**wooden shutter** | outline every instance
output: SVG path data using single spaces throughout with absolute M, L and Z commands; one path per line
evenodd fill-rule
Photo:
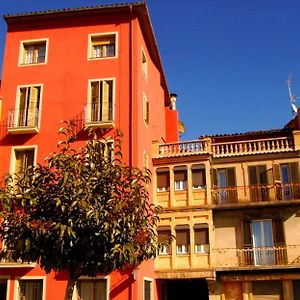
M 279 164 L 273 164 L 273 177 L 274 183 L 281 183 L 280 167 Z
M 256 166 L 250 166 L 248 167 L 249 177 L 249 183 L 250 185 L 254 185 L 258 184 L 257 173 Z
M 25 163 L 24 167 L 26 168 L 33 167 L 34 163 L 34 150 L 29 150 L 25 151 Z
M 264 185 L 268 183 L 266 168 L 266 166 L 264 165 L 260 165 L 258 166 L 259 182 L 260 184 Z
M 177 170 L 179 171 L 174 171 L 174 180 L 177 181 L 186 181 L 187 179 L 187 171 L 185 170 Z
M 247 248 L 252 247 L 252 243 L 251 228 L 251 221 L 245 220 L 242 224 L 243 232 L 243 236 L 244 248 Z
M 37 109 L 39 106 L 40 87 L 31 87 L 30 90 L 29 100 L 28 111 L 28 124 L 29 126 L 33 126 L 37 125 Z
M 213 187 L 215 187 L 215 189 L 218 185 L 217 175 L 217 171 L 218 170 L 214 169 L 212 171 L 212 179 Z
M 275 246 L 283 246 L 285 245 L 284 230 L 283 223 L 281 219 L 274 219 L 272 223 L 273 227 L 273 231 L 274 241 Z
M 189 226 L 187 225 L 178 225 L 175 227 L 176 233 L 176 245 L 189 245 L 190 241 L 189 236 Z
M 158 188 L 162 188 L 166 187 L 165 188 L 169 187 L 169 181 L 170 183 L 169 176 L 169 172 L 158 172 L 157 175 L 157 186 Z
M 299 167 L 297 162 L 293 162 L 289 164 L 290 168 L 290 174 L 291 182 L 294 183 L 298 183 L 299 181 Z
M 23 172 L 23 166 L 24 156 L 24 152 L 22 151 L 15 151 L 15 173 L 19 174 L 19 173 Z
M 205 186 L 205 178 L 204 174 L 205 174 L 203 169 L 193 169 L 192 172 L 192 182 L 193 186 Z
M 194 229 L 195 241 L 195 245 L 209 244 L 208 232 L 208 228 L 200 228 L 198 229 Z
M 108 82 L 104 80 L 103 82 L 102 80 L 102 98 L 101 96 L 102 104 L 102 116 L 101 121 L 108 121 L 109 119 L 109 86 Z
M 235 168 L 227 168 L 226 171 L 227 175 L 226 173 L 227 177 L 227 186 L 232 187 L 236 186 L 235 172 Z

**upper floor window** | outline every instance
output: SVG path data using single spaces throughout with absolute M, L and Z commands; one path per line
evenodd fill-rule
M 146 300 L 151 300 L 152 298 L 152 280 L 144 279 L 144 295 L 143 299 Z
M 269 197 L 268 187 L 267 186 L 268 182 L 266 166 L 264 165 L 258 165 L 254 166 L 249 166 L 248 169 L 249 179 L 249 183 L 250 197 L 251 201 L 268 201 Z
M 46 57 L 47 41 L 45 40 L 40 40 L 36 41 L 25 41 L 21 42 L 21 47 L 20 64 L 25 65 L 38 64 L 42 64 L 46 62 Z
M 199 165 L 193 165 L 191 171 L 192 169 L 192 181 L 193 189 L 201 189 L 206 188 L 206 183 L 205 168 Z
M 74 298 L 77 300 L 106 300 L 107 298 L 108 289 L 107 284 L 107 279 L 92 279 L 94 280 L 86 279 L 88 280 L 83 279 L 79 281 L 77 287 L 77 296 Z
M 195 248 L 195 253 L 208 253 L 209 251 L 209 233 L 208 224 L 195 224 L 194 226 L 194 230 Z
M 170 182 L 169 169 L 165 168 L 162 168 L 157 170 L 157 190 L 158 192 L 162 192 L 169 191 L 170 186 Z
M 166 255 L 171 254 L 171 245 L 169 244 L 171 235 L 171 227 L 169 226 L 159 226 L 157 229 L 158 238 L 158 242 L 164 244 L 159 250 L 159 255 Z
M 22 173 L 27 169 L 34 166 L 34 149 L 16 149 L 14 150 L 15 158 L 14 156 L 15 161 L 13 173 L 17 174 L 21 174 Z
M 89 58 L 92 59 L 104 58 L 115 57 L 116 55 L 116 34 L 97 34 L 93 35 L 90 35 Z
M 177 225 L 175 226 L 176 236 L 176 250 L 177 254 L 185 254 L 189 253 L 190 241 L 190 233 L 189 226 L 187 225 Z
M 143 50 L 142 48 L 141 54 L 141 58 L 142 70 L 144 74 L 145 78 L 149 77 L 148 76 L 148 62 L 144 51 Z
M 150 124 L 149 123 L 149 102 L 146 96 L 144 94 L 143 99 L 143 118 L 146 125 Z
M 175 191 L 186 190 L 187 188 L 187 169 L 184 167 L 175 167 L 174 170 L 174 175 Z
M 42 300 L 43 298 L 43 280 L 41 279 L 22 279 L 18 281 L 19 290 L 18 288 L 18 300 Z
M 86 108 L 86 123 L 93 123 L 91 124 L 100 123 L 109 123 L 113 122 L 114 106 L 114 80 L 110 79 L 103 79 L 101 80 L 96 80 L 90 81 L 90 87 L 89 85 L 90 92 L 89 101 Z

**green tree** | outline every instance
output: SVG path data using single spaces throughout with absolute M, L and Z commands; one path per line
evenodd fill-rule
M 158 246 L 155 230 L 159 220 L 158 215 L 158 208 L 149 203 L 147 188 L 150 178 L 150 171 L 130 167 L 121 161 L 121 136 L 118 132 L 114 138 L 114 155 L 110 155 L 109 143 L 98 139 L 97 135 L 94 131 L 84 147 L 77 149 L 73 148 L 75 137 L 73 126 L 69 124 L 60 129 L 60 134 L 64 136 L 64 141 L 59 143 L 58 150 L 45 159 L 45 163 L 24 171 L 21 176 L 8 178 L 7 183 L 1 191 L 2 221 L 0 225 L 0 238 L 4 245 L 1 256 L 14 261 L 37 262 L 48 273 L 52 271 L 65 271 L 68 275 L 68 282 L 65 299 L 70 299 L 75 285 L 79 277 L 83 275 L 94 277 L 98 273 L 109 273 L 114 270 L 121 269 L 131 266 L 136 266 L 146 259 L 154 258 L 157 254 Z

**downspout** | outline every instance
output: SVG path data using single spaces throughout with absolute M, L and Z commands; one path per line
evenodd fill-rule
M 129 5 L 130 10 L 130 14 L 129 35 L 129 84 L 129 166 L 132 167 L 133 161 L 133 79 L 132 81 L 133 68 L 132 63 L 133 65 L 132 50 L 133 49 L 132 42 L 133 42 L 132 35 L 132 15 L 133 17 L 132 8 L 132 4 Z

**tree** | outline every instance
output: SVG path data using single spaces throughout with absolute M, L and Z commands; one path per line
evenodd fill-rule
M 74 149 L 75 133 L 74 127 L 70 124 L 60 129 L 60 134 L 64 136 L 64 141 L 59 143 L 58 150 L 45 159 L 45 164 L 39 164 L 23 172 L 20 176 L 9 177 L 5 188 L 1 190 L 2 221 L 0 225 L 0 238 L 4 245 L 1 256 L 15 261 L 36 262 L 48 273 L 52 271 L 66 271 L 68 275 L 68 284 L 65 299 L 70 299 L 75 285 L 80 276 L 84 275 L 93 277 L 98 273 L 108 273 L 117 269 L 123 269 L 129 266 L 136 266 L 146 259 L 154 258 L 157 253 L 158 246 L 155 230 L 159 220 L 158 215 L 158 208 L 149 203 L 147 188 L 150 178 L 150 172 L 128 166 L 121 161 L 121 135 L 118 131 L 114 138 L 114 154 L 110 155 L 109 143 L 98 139 L 96 132 L 92 132 L 92 136 L 82 148 Z

